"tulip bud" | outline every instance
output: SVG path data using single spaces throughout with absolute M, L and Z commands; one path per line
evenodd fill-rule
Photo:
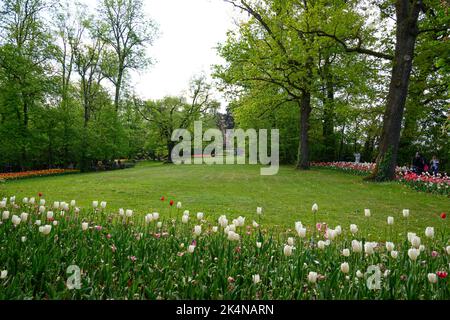
M 219 227 L 216 226 L 212 227 L 212 231 L 213 233 L 217 233 L 218 232 L 218 228 Z
M 181 209 L 182 208 L 182 204 L 183 203 L 179 202 L 177 204 L 177 209 Z
M 387 218 L 387 221 L 388 225 L 393 225 L 394 223 L 394 218 L 390 216 L 390 217 Z
M 187 224 L 189 220 L 189 216 L 187 215 L 183 215 L 182 218 L 182 223 Z
M 294 244 L 294 238 L 291 237 L 290 236 L 287 240 L 288 245 L 293 246 Z
M 358 229 L 357 225 L 353 224 L 350 225 L 350 230 L 353 235 L 357 233 L 358 231 Z
M 157 224 L 157 228 L 160 229 L 162 228 L 162 222 L 158 222 Z
M 194 227 L 194 234 L 198 236 L 200 235 L 202 231 L 202 227 L 199 225 L 198 225 Z
M 364 209 L 365 217 L 370 217 L 371 215 L 370 209 Z
M 0 272 L 0 279 L 6 279 L 7 275 L 8 275 L 8 271 L 6 270 L 4 270 Z
M 21 220 L 22 219 L 17 216 L 18 215 L 13 215 L 12 218 L 12 222 L 14 226 L 18 226 L 20 224 Z
M 394 243 L 390 242 L 386 242 L 386 248 L 388 252 L 389 252 L 393 251 L 395 247 Z
M 428 281 L 432 284 L 433 284 L 437 283 L 438 279 L 436 274 L 434 273 L 429 273 L 428 276 Z
M 425 231 L 425 233 L 426 237 L 430 238 L 434 238 L 434 228 L 432 227 L 427 227 Z
M 22 202 L 24 203 L 22 204 L 28 204 L 29 200 L 29 199 L 25 197 L 25 199 L 24 197 Z
M 23 237 L 22 235 L 21 240 L 22 243 L 26 242 L 27 239 L 24 235 Z
M 403 209 L 403 216 L 404 218 L 408 218 L 410 213 L 409 210 L 410 209 Z
M 125 212 L 123 208 L 120 208 L 119 210 L 119 214 L 120 216 L 124 216 L 125 214 Z
M 89 226 L 90 225 L 86 222 L 83 222 L 82 225 L 82 230 L 84 231 L 88 230 Z
M 100 206 L 101 206 L 102 209 L 105 209 L 107 205 L 107 202 L 103 202 L 105 201 L 101 202 Z
M 99 202 L 98 201 L 94 201 L 93 200 L 92 205 L 94 209 L 98 208 Z
M 46 208 L 44 206 L 40 206 L 39 209 L 39 213 L 41 213 L 41 214 L 45 212 Z
M 188 248 L 188 252 L 191 253 L 193 253 L 195 249 L 195 246 L 194 245 L 190 245 Z
M 256 275 L 252 275 L 252 280 L 254 284 L 257 284 L 261 282 L 260 275 L 258 274 L 254 274 Z
M 76 205 L 76 201 L 75 200 L 71 200 L 70 205 L 71 207 L 75 207 Z
M 308 282 L 313 283 L 313 284 L 316 283 L 318 275 L 316 272 L 309 272 L 308 276 L 307 279 L 308 277 Z
M 53 205 L 54 210 L 55 209 L 59 209 L 60 207 L 60 202 L 56 201 L 55 201 Z
M 391 251 L 391 256 L 393 259 L 397 259 L 398 255 L 398 251 Z
M 290 245 L 285 245 L 285 246 L 283 251 L 285 256 L 290 256 L 292 255 L 293 247 Z
M 342 252 L 343 256 L 348 257 L 350 256 L 350 250 L 348 249 L 344 249 Z
M 340 269 L 341 267 L 341 271 L 345 274 L 349 273 L 349 264 L 347 262 L 343 262 L 345 263 L 342 263 Z
M 198 220 L 202 220 L 204 217 L 204 213 L 202 212 L 198 212 L 197 214 L 197 218 Z
M 364 275 L 359 269 L 356 273 L 356 277 L 359 278 L 363 278 L 364 276 Z
M 8 220 L 10 215 L 10 212 L 8 211 L 4 211 L 2 214 L 2 220 Z
M 313 204 L 312 208 L 312 212 L 315 213 L 317 213 L 318 209 L 318 205 L 316 204 L 317 203 Z
M 256 242 L 256 245 L 259 250 L 262 246 L 262 243 L 260 242 Z
M 253 228 L 255 228 L 255 229 L 259 227 L 259 224 L 255 221 L 253 221 L 252 224 Z
M 342 227 L 340 225 L 335 228 L 335 233 L 336 231 L 337 235 L 341 235 L 342 231 Z
M 133 212 L 133 211 L 128 209 L 127 209 L 125 213 L 126 217 L 130 218 L 131 216 L 132 218 Z
M 36 220 L 35 223 L 35 225 L 40 226 L 41 224 L 41 220 Z
M 259 215 L 261 215 L 263 211 L 262 207 L 257 207 L 256 213 Z
M 45 206 L 46 202 L 45 199 L 40 199 L 40 206 Z

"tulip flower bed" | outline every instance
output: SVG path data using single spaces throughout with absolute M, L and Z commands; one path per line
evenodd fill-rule
M 109 211 L 106 202 L 93 202 L 92 208 L 84 210 L 76 207 L 76 202 L 55 202 L 49 206 L 44 199 L 24 199 L 19 205 L 14 197 L 0 202 L 1 219 L 0 230 L 0 299 L 324 299 L 450 299 L 450 284 L 448 276 L 450 252 L 446 214 L 440 215 L 440 228 L 426 228 L 422 234 L 412 234 L 402 237 L 392 231 L 394 219 L 387 216 L 386 224 L 391 228 L 384 243 L 369 242 L 364 226 L 346 225 L 330 227 L 325 223 L 305 225 L 298 221 L 290 230 L 267 229 L 264 222 L 266 218 L 261 207 L 247 217 L 209 219 L 208 214 L 190 212 L 172 200 L 169 206 L 159 213 L 139 215 L 130 210 Z M 410 212 L 403 209 L 403 221 L 395 221 L 407 231 Z M 321 219 L 319 207 L 315 203 L 311 211 L 315 221 Z M 366 209 L 363 214 L 370 220 L 370 210 Z
M 28 171 L 22 172 L 4 173 L 0 173 L 0 180 L 14 180 L 26 178 L 37 177 L 48 176 L 65 174 L 74 173 L 78 173 L 79 171 L 80 170 L 64 169 L 51 169 L 47 170 Z
M 421 175 L 411 172 L 407 172 L 399 174 L 399 181 L 418 191 L 420 191 L 438 194 L 450 196 L 450 178 L 446 174 L 434 176 L 427 173 Z
M 375 167 L 375 163 L 364 163 L 344 162 L 315 162 L 310 164 L 313 167 L 326 168 L 341 171 L 358 175 L 368 175 Z
M 406 185 L 417 191 L 425 192 L 450 196 L 450 178 L 445 174 L 433 176 L 428 173 L 424 173 L 421 175 L 411 172 L 403 168 L 397 167 L 397 180 L 401 183 Z M 310 164 L 314 167 L 331 169 L 350 173 L 358 175 L 368 175 L 375 167 L 375 163 L 365 163 L 337 162 L 323 162 L 319 163 Z

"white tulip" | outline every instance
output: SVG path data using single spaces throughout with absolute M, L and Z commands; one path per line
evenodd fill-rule
M 291 256 L 293 251 L 293 247 L 290 245 L 286 245 L 285 244 L 284 249 L 283 251 L 285 256 Z
M 317 245 L 319 249 L 323 250 L 325 247 L 325 242 L 323 241 L 319 241 Z
M 225 215 L 223 215 L 219 217 L 218 222 L 220 225 L 220 226 L 224 228 L 228 226 L 228 221 Z
M 155 221 L 159 219 L 160 216 L 158 212 L 154 212 L 153 215 L 153 220 L 155 220 Z
M 374 243 L 369 242 L 365 242 L 364 245 L 364 250 L 366 254 L 370 255 L 374 254 Z
M 20 224 L 21 220 L 21 218 L 16 215 L 13 215 L 11 220 L 14 226 L 18 226 Z
M 231 231 L 235 232 L 236 231 L 236 227 L 235 224 L 231 224 L 228 226 L 228 230 Z
M 74 210 L 75 214 L 78 214 L 80 211 L 81 210 L 77 207 L 76 206 Z
M 259 224 L 255 221 L 253 221 L 252 225 L 254 229 L 255 227 L 255 229 L 259 227 Z
M 54 220 L 56 221 L 53 221 L 53 226 L 57 226 L 58 225 L 58 221 Z
M 124 216 L 125 214 L 125 212 L 123 208 L 120 208 L 119 210 L 119 214 L 120 216 Z
M 254 284 L 257 284 L 261 282 L 261 279 L 259 274 L 254 274 L 256 275 L 252 275 L 252 280 Z
M 10 203 L 12 204 L 16 203 L 15 202 L 16 197 L 14 196 L 12 197 L 10 197 Z
M 35 198 L 33 197 L 29 199 L 29 204 L 34 205 L 35 203 Z
M 342 231 L 342 227 L 340 225 L 336 227 L 335 230 L 337 234 L 337 235 L 341 235 Z
M 318 275 L 316 272 L 309 272 L 308 276 L 307 279 L 308 277 L 308 282 L 313 283 L 313 284 L 316 283 Z
M 426 237 L 430 238 L 434 238 L 434 228 L 432 227 L 427 227 L 425 231 L 425 233 Z
M 24 242 L 22 243 L 26 242 L 27 238 L 24 236 L 21 237 L 21 242 Z
M 56 201 L 53 203 L 53 208 L 55 209 L 59 209 L 60 207 L 60 202 Z
M 8 220 L 10 215 L 10 212 L 8 211 L 4 211 L 2 214 L 2 220 Z
M 240 235 L 236 233 L 233 231 L 229 231 L 228 234 L 228 240 L 233 241 L 239 241 L 240 239 Z
M 94 209 L 97 208 L 98 208 L 99 202 L 98 201 L 94 201 L 93 200 L 92 205 Z
M 416 236 L 414 236 L 413 238 L 412 236 L 411 243 L 414 248 L 419 248 L 421 244 L 421 240 L 420 237 Z
M 342 263 L 340 267 L 341 271 L 345 274 L 349 273 L 349 264 L 347 262 L 343 262 L 345 263 Z
M 185 210 L 183 213 L 183 215 L 185 215 L 189 216 L 190 215 L 190 211 L 189 210 Z
M 388 225 L 393 225 L 394 223 L 394 218 L 390 216 L 387 218 L 387 221 Z
M 153 220 L 153 215 L 151 214 L 147 214 L 145 217 L 145 223 L 148 224 L 152 222 Z
M 362 242 L 356 240 L 352 240 L 352 248 L 353 252 L 358 253 L 362 252 Z
M 189 220 L 189 216 L 187 215 L 183 215 L 182 218 L 182 223 L 187 224 Z
M 391 242 L 386 242 L 386 250 L 389 252 L 393 251 L 395 247 L 395 244 Z
M 408 250 L 408 254 L 409 258 L 413 261 L 416 261 L 418 256 L 419 256 L 420 252 L 420 250 L 413 248 L 412 248 Z
M 437 283 L 438 279 L 436 274 L 434 273 L 429 273 L 427 277 L 428 277 L 428 281 L 432 284 L 433 284 Z
M 333 240 L 336 238 L 337 234 L 337 232 L 335 230 L 331 229 L 327 229 L 326 234 L 328 238 L 328 239 Z
M 23 203 L 24 204 L 28 204 L 29 202 L 29 200 L 26 196 L 25 199 L 24 197 L 22 201 Z
M 245 218 L 244 218 L 240 216 L 235 220 L 237 220 L 237 224 L 235 224 L 239 227 L 240 227 L 244 226 L 245 222 Z
M 47 214 L 47 219 L 52 219 L 54 217 L 54 213 L 52 211 L 48 211 Z
M 41 214 L 45 212 L 46 208 L 44 206 L 40 206 L 39 209 L 39 213 L 41 213 Z
M 177 202 L 177 209 L 181 209 L 182 207 L 182 203 L 181 202 Z
M 353 224 L 351 224 L 350 227 L 350 231 L 353 235 L 357 233 L 358 232 L 358 228 L 357 225 Z
M 158 222 L 157 224 L 157 228 L 160 229 L 162 228 L 162 222 Z
M 260 242 L 256 242 L 257 249 L 258 247 L 260 249 L 262 247 L 262 243 Z
M 64 202 L 62 206 L 62 210 L 67 211 L 71 210 L 70 209 L 70 208 L 69 204 L 68 204 Z
M 71 200 L 70 205 L 71 207 L 75 207 L 76 205 L 76 201 L 75 200 Z
M 46 202 L 46 200 L 45 199 L 41 199 L 40 202 L 40 206 L 45 206 Z
M 198 212 L 197 214 L 197 218 L 198 220 L 202 220 L 204 217 L 204 213 L 202 212 Z
M 318 206 L 315 202 L 315 204 L 313 204 L 312 208 L 312 212 L 315 213 L 318 211 Z
M 364 276 L 364 274 L 359 270 L 357 270 L 356 275 L 357 278 L 363 278 Z
M 291 237 L 290 236 L 287 240 L 288 245 L 293 246 L 294 244 L 294 238 Z
M 447 246 L 446 249 L 447 254 L 450 255 L 450 246 Z
M 370 217 L 371 216 L 371 212 L 370 209 L 364 209 L 365 218 L 366 217 Z
M 50 225 L 47 225 L 39 227 L 39 232 L 45 235 L 47 235 L 51 232 L 52 226 Z
M 8 275 L 8 271 L 6 270 L 4 270 L 0 272 L 0 279 L 6 279 L 7 275 Z
M 194 234 L 198 236 L 200 235 L 202 231 L 202 227 L 199 225 L 198 225 L 194 227 Z
M 298 236 L 301 238 L 305 238 L 306 236 L 306 228 L 302 228 L 304 227 L 297 229 Z
M 41 220 L 36 220 L 35 223 L 35 225 L 40 226 L 41 224 Z
M 129 209 L 128 208 L 125 212 L 126 217 L 130 218 L 131 217 L 133 216 L 133 211 Z
M 195 246 L 194 245 L 190 245 L 188 248 L 188 252 L 191 253 L 193 253 L 195 249 Z
M 350 250 L 348 249 L 343 249 L 342 254 L 344 255 L 342 256 L 349 257 L 350 255 Z
M 83 222 L 82 225 L 82 230 L 84 231 L 88 230 L 89 226 L 90 225 L 86 222 Z
M 0 201 L 0 208 L 6 208 L 6 201 Z
M 412 242 L 413 237 L 417 236 L 416 235 L 416 233 L 408 232 L 407 235 L 408 241 L 411 242 Z
M 403 209 L 403 217 L 408 218 L 409 217 L 410 213 L 409 209 Z
M 398 255 L 398 251 L 391 251 L 391 256 L 393 259 L 397 259 Z
M 425 251 L 425 246 L 424 245 L 420 245 L 419 247 L 419 251 L 421 252 Z
M 217 233 L 218 232 L 218 228 L 219 227 L 216 226 L 212 227 L 212 231 L 213 233 Z
M 107 202 L 103 201 L 100 203 L 101 208 L 104 209 L 107 207 Z
M 261 215 L 263 211 L 262 207 L 257 207 L 256 212 L 258 215 Z

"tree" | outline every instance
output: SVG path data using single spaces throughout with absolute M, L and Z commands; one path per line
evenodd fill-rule
M 119 110 L 120 98 L 124 82 L 124 78 L 128 70 L 143 69 L 150 61 L 146 56 L 145 50 L 147 45 L 152 44 L 156 34 L 157 29 L 155 23 L 144 15 L 144 9 L 142 0 L 102 0 L 100 10 L 100 18 L 104 23 L 102 34 L 102 40 L 108 45 L 112 47 L 114 55 L 110 55 L 108 63 L 109 69 L 105 68 L 103 72 L 113 84 L 115 88 L 114 103 L 116 112 Z

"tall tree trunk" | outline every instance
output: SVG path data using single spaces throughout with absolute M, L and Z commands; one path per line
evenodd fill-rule
M 116 113 L 118 113 L 119 109 L 120 99 L 120 94 L 122 86 L 123 78 L 123 64 L 122 61 L 119 65 L 118 75 L 117 82 L 115 88 L 115 97 L 114 104 Z
M 333 76 L 330 71 L 330 64 L 328 56 L 325 60 L 325 64 L 323 70 L 323 80 L 325 84 L 324 96 L 323 106 L 324 104 L 323 117 L 323 135 L 325 150 L 323 155 L 324 161 L 330 161 L 334 160 L 335 154 L 335 144 L 336 144 L 334 132 L 334 89 Z
M 407 96 L 415 45 L 418 32 L 418 28 L 417 23 L 422 1 L 400 0 L 396 0 L 396 7 L 397 24 L 396 29 L 396 45 L 391 80 L 385 113 L 378 156 L 376 163 L 376 167 L 369 179 L 378 181 L 382 181 L 395 179 L 395 171 L 397 163 L 398 149 L 403 116 Z
M 308 90 L 304 90 L 302 94 L 301 100 L 299 101 L 300 113 L 300 140 L 297 159 L 298 159 L 297 165 L 297 169 L 307 170 L 310 168 L 309 155 L 309 131 L 310 125 L 311 103 L 311 94 Z

